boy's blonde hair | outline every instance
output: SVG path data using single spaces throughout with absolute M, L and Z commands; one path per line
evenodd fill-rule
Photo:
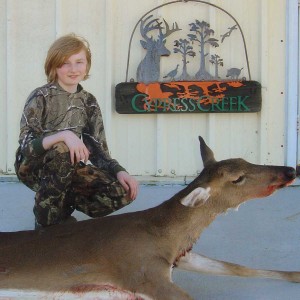
M 84 50 L 86 54 L 87 63 L 87 67 L 86 74 L 83 80 L 86 80 L 89 76 L 89 72 L 91 65 L 91 55 L 90 48 L 89 44 L 87 40 L 74 34 L 69 34 L 59 38 L 53 43 L 49 49 L 45 62 L 44 67 L 48 82 L 53 82 L 57 80 L 57 76 L 56 69 L 61 67 L 63 64 L 71 55 L 76 54 L 82 50 Z

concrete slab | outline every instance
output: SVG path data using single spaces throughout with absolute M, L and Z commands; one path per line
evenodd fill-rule
M 198 252 L 211 257 L 257 268 L 300 271 L 300 186 L 293 186 L 279 191 L 275 194 L 262 200 L 251 201 L 243 205 L 238 212 L 229 212 L 225 215 L 219 216 L 211 226 L 205 230 L 201 238 L 195 245 L 193 251 Z M 264 279 L 225 277 L 209 276 L 175 270 L 173 278 L 175 282 L 187 291 L 196 300 L 221 300 L 225 299 L 236 300 L 241 299 L 262 300 L 289 300 L 300 299 L 300 284 Z M 17 182 L 0 182 L 0 231 L 9 231 L 28 230 L 34 228 L 34 216 L 32 212 L 34 193 L 22 184 Z M 166 185 L 147 185 L 143 184 L 140 188 L 140 192 L 137 200 L 129 206 L 124 208 L 116 213 L 139 210 L 154 206 L 167 199 L 184 187 L 178 184 Z M 73 213 L 79 221 L 89 217 L 78 212 Z

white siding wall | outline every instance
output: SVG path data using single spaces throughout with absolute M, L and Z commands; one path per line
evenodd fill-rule
M 284 164 L 285 154 L 285 59 L 286 37 L 285 26 L 286 0 L 218 0 L 210 2 L 225 9 L 235 17 L 243 29 L 248 49 L 252 79 L 262 83 L 262 112 L 246 114 L 120 115 L 114 111 L 114 88 L 116 84 L 125 81 L 128 44 L 131 33 L 138 19 L 150 9 L 171 1 L 155 0 L 66 0 L 0 0 L 0 142 L 0 169 L 5 173 L 13 173 L 14 154 L 17 146 L 19 123 L 25 99 L 33 89 L 45 83 L 43 68 L 44 61 L 48 48 L 55 38 L 66 33 L 74 32 L 87 38 L 91 45 L 93 59 L 90 79 L 83 83 L 84 87 L 97 97 L 103 112 L 108 142 L 113 156 L 134 175 L 194 175 L 202 168 L 199 157 L 197 135 L 202 135 L 214 150 L 217 159 L 232 157 L 242 157 L 254 163 L 277 164 Z M 185 26 L 196 19 L 208 21 L 213 29 L 223 28 L 234 24 L 228 17 L 213 9 L 194 2 L 168 5 L 152 13 L 162 16 L 170 23 L 177 20 L 180 26 Z M 241 40 L 232 38 L 229 51 L 222 53 L 223 58 L 238 66 L 245 65 Z M 144 54 L 139 43 L 140 36 L 138 29 L 133 41 L 129 72 L 129 78 L 134 77 L 137 66 Z M 165 73 L 177 64 L 164 58 L 161 65 Z M 172 51 L 172 40 L 167 46 Z M 247 76 L 246 67 L 242 76 Z

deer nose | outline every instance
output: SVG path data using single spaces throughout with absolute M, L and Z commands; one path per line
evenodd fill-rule
M 285 176 L 289 179 L 294 179 L 298 174 L 298 170 L 296 173 L 296 170 L 294 168 L 290 167 L 289 166 L 285 172 Z

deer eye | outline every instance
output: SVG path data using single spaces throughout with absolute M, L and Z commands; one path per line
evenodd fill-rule
M 239 176 L 238 179 L 237 179 L 231 182 L 234 184 L 242 184 L 245 180 L 245 176 L 241 175 L 243 176 Z

